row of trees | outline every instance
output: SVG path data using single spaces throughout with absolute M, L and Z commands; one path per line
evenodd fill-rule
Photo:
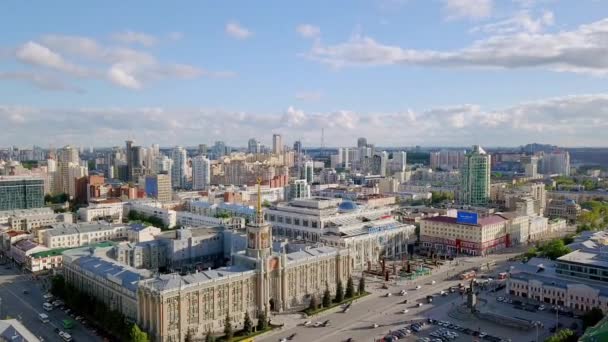
M 131 221 L 140 221 L 162 229 L 163 230 L 168 229 L 168 228 L 160 218 L 154 216 L 150 216 L 146 215 L 145 214 L 134 210 L 130 210 L 128 214 L 128 220 Z
M 571 249 L 565 245 L 572 243 L 573 238 L 569 236 L 563 238 L 555 239 L 536 247 L 532 247 L 523 255 L 527 258 L 530 258 L 538 256 L 543 256 L 554 260 L 562 256 L 571 252 Z
M 95 322 L 101 327 L 115 338 L 125 341 L 144 342 L 149 341 L 147 334 L 139 329 L 138 325 L 128 323 L 124 315 L 118 311 L 110 309 L 106 304 L 87 294 L 79 290 L 70 284 L 66 283 L 63 276 L 58 275 L 51 278 L 51 293 L 55 296 L 60 298 L 65 302 L 67 306 Z
M 578 232 L 588 230 L 598 230 L 603 229 L 608 222 L 608 203 L 599 201 L 587 201 L 580 206 L 586 210 L 578 217 L 578 225 L 577 230 Z
M 349 277 L 345 290 L 340 279 L 336 285 L 336 292 L 335 296 L 332 301 L 331 294 L 329 288 L 327 284 L 322 299 L 321 308 L 328 308 L 332 306 L 332 302 L 334 303 L 340 303 L 347 299 L 353 298 L 357 295 L 362 295 L 365 291 L 365 281 L 364 276 L 360 278 L 356 293 L 354 283 L 352 277 Z M 315 295 L 313 294 L 311 298 L 309 306 L 308 311 L 314 311 L 319 309 L 319 304 Z
M 236 334 L 243 337 L 249 336 L 254 333 L 267 330 L 269 326 L 269 322 L 267 316 L 265 312 L 260 313 L 257 318 L 258 320 L 257 325 L 254 326 L 253 322 L 248 312 L 246 312 L 244 317 L 243 324 L 243 329 Z M 227 342 L 232 341 L 235 336 L 232 324 L 232 320 L 228 312 L 224 323 L 224 336 L 220 339 Z M 205 342 L 215 342 L 216 338 L 211 331 L 207 331 L 205 338 Z M 189 332 L 185 340 L 187 342 L 191 342 L 194 340 Z

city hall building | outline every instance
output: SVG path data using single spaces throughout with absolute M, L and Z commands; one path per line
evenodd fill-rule
M 203 338 L 208 331 L 222 332 L 227 314 L 231 317 L 233 327 L 237 329 L 241 327 L 246 312 L 255 321 L 260 312 L 298 311 L 307 307 L 314 295 L 319 302 L 326 288 L 335 296 L 338 281 L 345 286 L 352 272 L 353 260 L 349 250 L 330 246 L 314 247 L 305 247 L 290 253 L 285 252 L 290 246 L 273 249 L 272 227 L 264 220 L 259 200 L 254 220 L 246 226 L 246 249 L 230 253 L 230 262 L 228 266 L 214 269 L 200 270 L 190 274 L 155 274 L 149 270 L 135 268 L 112 258 L 110 248 L 106 251 L 92 248 L 81 248 L 64 257 L 66 281 L 100 299 L 110 307 L 121 312 L 147 332 L 153 341 L 184 341 L 188 334 L 195 338 Z

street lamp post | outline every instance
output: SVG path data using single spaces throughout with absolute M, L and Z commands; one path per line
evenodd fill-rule
M 556 323 L 555 327 L 556 333 L 559 327 L 559 310 L 562 308 L 558 305 L 554 306 L 554 307 L 556 311 Z

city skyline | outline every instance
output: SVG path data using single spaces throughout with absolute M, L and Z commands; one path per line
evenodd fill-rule
M 569 147 L 607 145 L 598 132 L 608 126 L 608 94 L 604 87 L 608 66 L 600 57 L 607 53 L 608 18 L 602 17 L 602 5 L 597 1 L 568 2 L 555 0 L 517 1 L 469 0 L 421 1 L 381 0 L 351 2 L 348 7 L 337 5 L 310 2 L 290 6 L 277 2 L 216 6 L 195 2 L 179 6 L 126 4 L 116 7 L 66 6 L 5 4 L 11 14 L 0 26 L 7 34 L 0 38 L 0 118 L 5 125 L 0 146 L 64 146 L 120 146 L 128 138 L 142 145 L 189 146 L 221 140 L 232 146 L 245 146 L 251 136 L 270 146 L 273 133 L 282 134 L 285 145 L 301 139 L 304 146 L 320 146 L 323 129 L 325 146 L 349 146 L 361 135 L 378 146 L 516 146 L 537 142 Z

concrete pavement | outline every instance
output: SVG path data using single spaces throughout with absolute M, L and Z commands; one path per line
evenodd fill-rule
M 505 253 L 473 258 L 459 258 L 451 264 L 447 264 L 431 275 L 411 281 L 404 281 L 390 282 L 388 291 L 381 289 L 381 281 L 367 278 L 367 290 L 372 293 L 353 304 L 348 313 L 337 312 L 324 314 L 310 318 L 312 322 L 330 319 L 331 323 L 330 327 L 321 328 L 307 327 L 301 326 L 306 319 L 294 319 L 292 315 L 288 320 L 281 321 L 282 315 L 273 317 L 273 321 L 285 323 L 284 329 L 260 338 L 256 341 L 275 341 L 295 333 L 294 341 L 344 341 L 350 337 L 357 341 L 370 341 L 383 337 L 389 330 L 401 327 L 410 322 L 426 319 L 429 311 L 434 305 L 426 303 L 426 296 L 438 293 L 461 282 L 456 276 L 464 271 L 487 263 L 491 261 L 498 263 L 497 267 L 501 267 L 504 261 L 521 253 L 517 250 L 511 253 Z M 405 296 L 399 296 L 398 292 L 403 289 L 409 293 Z M 390 297 L 383 297 L 389 291 L 394 295 Z M 407 298 L 409 304 L 399 304 Z M 407 314 L 400 313 L 404 309 L 410 310 Z M 416 307 L 418 302 L 423 303 L 422 307 Z M 373 324 L 378 324 L 379 328 L 372 328 Z M 423 286 L 420 290 L 416 290 L 417 285 Z

